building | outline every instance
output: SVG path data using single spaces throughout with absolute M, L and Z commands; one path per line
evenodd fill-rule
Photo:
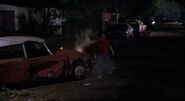
M 20 26 L 19 21 L 20 14 L 21 16 L 23 13 L 28 21 L 28 10 L 27 8 L 12 6 L 10 5 L 0 4 L 0 31 L 14 31 L 19 30 Z
M 57 34 L 62 34 L 62 27 L 67 20 L 66 12 L 60 9 L 52 8 L 45 8 L 45 7 L 37 9 L 38 8 L 24 7 L 19 7 L 10 5 L 0 4 L 0 32 L 15 31 L 19 31 L 20 29 L 25 30 L 32 31 L 33 33 L 35 30 L 37 34 L 38 30 L 40 30 L 43 25 L 45 26 L 46 24 L 47 23 L 56 35 Z M 47 21 L 48 20 L 50 21 Z

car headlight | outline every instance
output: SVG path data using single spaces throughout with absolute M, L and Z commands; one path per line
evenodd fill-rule
M 128 31 L 124 32 L 127 34 L 130 32 Z
M 155 23 L 155 21 L 152 21 L 153 26 Z

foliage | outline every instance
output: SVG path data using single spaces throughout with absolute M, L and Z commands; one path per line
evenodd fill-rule
M 9 88 L 5 85 L 3 83 L 3 86 L 1 88 L 2 92 L 0 94 L 2 96 L 28 96 L 28 95 L 32 93 L 28 90 L 23 89 L 21 90 L 13 89 L 13 90 Z
M 62 4 L 66 4 L 71 2 L 71 0 L 57 0 Z
M 182 5 L 180 6 L 184 9 L 185 8 L 185 4 L 184 0 L 174 0 L 174 2 L 176 2 L 180 5 Z
M 152 0 L 152 4 L 154 7 L 158 7 L 165 1 L 163 0 Z
M 145 4 L 147 5 L 145 8 L 144 7 L 142 12 L 144 13 L 141 13 L 142 16 L 147 17 L 158 17 L 156 16 L 161 17 L 168 17 L 172 16 L 171 17 L 175 15 L 173 14 L 177 14 L 178 15 L 180 13 L 181 9 L 180 5 L 176 2 L 174 1 L 176 0 L 150 0 Z

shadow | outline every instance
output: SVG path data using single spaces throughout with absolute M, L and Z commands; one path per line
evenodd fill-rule
M 6 85 L 8 88 L 13 89 L 25 89 L 37 87 L 46 85 L 50 85 L 59 83 L 63 83 L 71 81 L 72 80 L 68 78 L 64 78 L 52 79 L 44 79 L 39 78 L 35 79 L 32 79 L 25 81 L 17 83 L 9 83 L 1 84 L 0 87 L 3 87 L 1 86 Z

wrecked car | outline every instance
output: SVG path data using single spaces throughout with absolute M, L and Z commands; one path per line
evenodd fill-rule
M 90 71 L 92 67 L 91 60 L 88 55 L 71 50 L 62 48 L 58 51 L 54 53 L 52 53 L 47 45 L 45 40 L 41 38 L 28 36 L 9 36 L 5 37 L 0 37 L 0 83 L 14 83 L 29 80 L 32 78 L 52 78 L 69 77 L 73 78 L 77 80 L 85 78 L 88 72 L 89 71 Z

